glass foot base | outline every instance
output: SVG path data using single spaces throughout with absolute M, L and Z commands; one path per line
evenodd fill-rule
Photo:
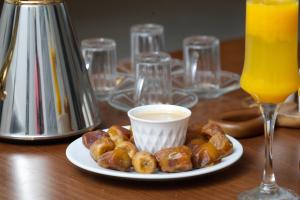
M 271 193 L 262 193 L 260 187 L 258 187 L 253 189 L 242 193 L 238 195 L 238 200 L 300 200 L 300 197 L 296 194 L 289 190 L 283 188 L 279 188 L 278 191 Z

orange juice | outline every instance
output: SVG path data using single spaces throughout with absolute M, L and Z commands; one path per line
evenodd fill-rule
M 280 1 L 268 0 L 247 0 L 246 17 L 246 46 L 244 67 L 241 79 L 241 87 L 250 94 L 259 102 L 266 103 L 279 103 L 284 101 L 289 95 L 297 90 L 300 82 L 298 72 L 297 56 L 298 32 L 298 0 L 284 0 Z

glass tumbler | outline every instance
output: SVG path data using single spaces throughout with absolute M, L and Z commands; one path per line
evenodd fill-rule
M 214 94 L 214 90 L 219 89 L 220 85 L 221 70 L 220 63 L 220 56 L 219 41 L 217 38 L 210 36 L 192 36 L 184 39 L 183 42 L 183 46 L 185 66 L 185 87 L 189 89 L 198 94 L 198 96 L 209 98 Z
M 98 99 L 105 100 L 113 90 L 116 85 L 116 72 L 117 62 L 116 47 L 116 43 L 114 40 L 106 38 L 93 38 L 89 39 L 86 39 L 81 42 L 82 48 L 83 57 L 85 61 L 86 67 L 88 70 L 89 78 L 93 89 Z
M 133 25 L 130 30 L 131 44 L 131 56 L 132 70 L 133 74 L 135 71 L 135 67 L 134 69 L 136 58 L 140 53 L 154 52 L 161 51 L 165 51 L 165 50 L 164 27 L 162 25 L 146 23 L 147 24 L 141 24 Z
M 162 52 L 152 52 L 150 53 L 143 53 L 138 55 L 136 59 L 136 79 L 134 97 L 134 101 L 136 106 L 152 104 L 172 104 L 172 93 L 171 70 L 171 58 L 169 54 Z

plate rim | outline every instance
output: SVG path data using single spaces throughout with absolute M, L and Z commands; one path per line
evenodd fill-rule
M 66 149 L 66 156 L 69 161 L 74 165 L 79 168 L 87 171 L 101 175 L 119 178 L 135 180 L 168 180 L 188 178 L 198 176 L 210 174 L 226 168 L 232 165 L 240 159 L 243 154 L 243 148 L 240 142 L 231 136 L 226 135 L 233 144 L 234 152 L 228 156 L 224 157 L 221 162 L 212 166 L 207 167 L 198 169 L 194 169 L 190 171 L 173 173 L 165 173 L 163 172 L 151 174 L 142 174 L 134 172 L 123 172 L 115 170 L 102 168 L 101 166 L 94 167 L 83 163 L 78 162 L 72 155 L 74 149 L 78 144 L 81 149 L 80 151 L 86 151 L 86 152 L 91 160 L 96 163 L 89 154 L 88 150 L 82 143 L 82 137 L 78 138 L 68 145 Z

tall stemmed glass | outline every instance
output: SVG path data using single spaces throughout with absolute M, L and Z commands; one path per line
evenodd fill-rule
M 274 128 L 279 104 L 283 102 L 287 97 L 298 89 L 300 82 L 298 72 L 297 56 L 298 32 L 298 0 L 247 0 L 246 13 L 246 42 L 245 59 L 243 71 L 241 79 L 241 87 L 253 97 L 259 105 L 265 122 L 265 165 L 262 182 L 259 187 L 243 193 L 239 195 L 238 199 L 243 200 L 295 200 L 300 198 L 291 191 L 280 187 L 276 184 L 272 160 L 272 148 Z

